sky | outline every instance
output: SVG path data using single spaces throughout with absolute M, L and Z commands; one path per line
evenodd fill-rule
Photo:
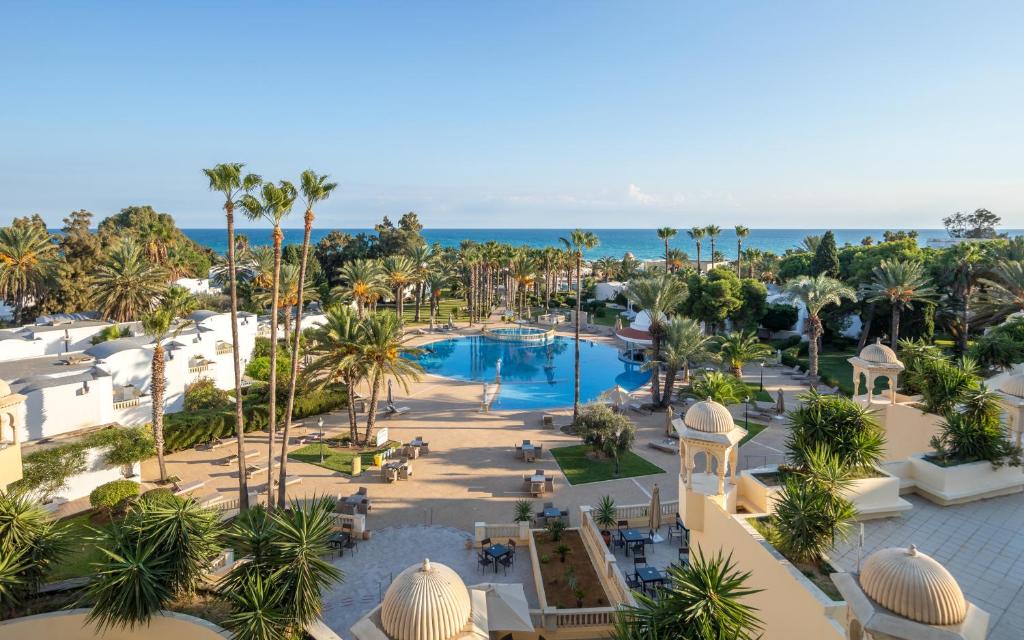
M 208 192 L 201 168 L 236 160 L 267 179 L 295 179 L 306 167 L 333 176 L 340 190 L 317 209 L 317 226 L 354 228 L 414 210 L 428 227 L 647 227 L 744 224 L 753 228 L 940 227 L 943 215 L 984 206 L 1002 216 L 1006 227 L 1024 227 L 1024 4 L 1020 2 L 582 2 L 114 2 L 7 2 L 0 25 L 0 222 L 38 212 L 54 227 L 72 210 L 84 208 L 103 218 L 125 206 L 146 204 L 173 214 L 182 228 L 222 225 L 219 197 Z M 287 226 L 301 226 L 300 213 Z

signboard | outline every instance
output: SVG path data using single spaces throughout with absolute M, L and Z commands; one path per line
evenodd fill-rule
M 375 435 L 375 445 L 379 447 L 383 445 L 389 441 L 389 435 L 387 426 L 376 430 Z

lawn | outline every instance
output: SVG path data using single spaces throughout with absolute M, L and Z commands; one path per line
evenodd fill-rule
M 743 426 L 748 432 L 746 436 L 744 436 L 738 444 L 741 446 L 752 439 L 768 426 L 747 421 Z
M 92 510 L 64 519 L 61 524 L 67 527 L 68 533 L 69 548 L 60 561 L 54 564 L 53 570 L 47 579 L 51 581 L 57 581 L 90 575 L 95 572 L 91 564 L 95 562 L 102 562 L 106 557 L 89 538 L 95 535 L 89 528 L 90 526 L 99 527 L 89 521 L 93 514 Z
M 464 299 L 458 298 L 442 298 L 439 302 L 436 320 L 436 324 L 447 324 L 450 312 L 457 321 L 460 317 L 459 308 L 464 307 L 466 303 Z M 403 307 L 403 320 L 406 325 L 429 325 L 429 303 L 425 302 L 421 305 L 420 318 L 420 322 L 414 322 L 415 312 L 415 303 L 412 301 L 406 301 Z M 394 304 L 380 304 L 379 308 L 395 309 Z
M 331 447 L 326 444 L 316 443 L 307 445 L 289 453 L 289 459 L 316 465 L 348 475 L 352 474 L 352 461 L 356 455 L 360 455 L 362 459 L 361 466 L 364 471 L 373 464 L 375 454 L 397 447 L 399 443 L 395 441 L 390 441 L 380 448 L 361 452 Z M 321 449 L 323 453 L 323 462 L 320 461 Z
M 590 456 L 592 449 L 587 444 L 553 448 L 551 453 L 559 464 L 566 478 L 571 485 L 576 485 L 614 479 L 664 473 L 664 470 L 631 451 L 619 456 L 619 474 L 615 475 L 615 463 L 613 459 L 607 458 L 595 459 Z

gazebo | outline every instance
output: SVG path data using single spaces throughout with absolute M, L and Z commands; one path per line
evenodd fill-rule
M 687 490 L 723 495 L 726 491 L 725 478 L 729 475 L 731 484 L 735 484 L 735 477 L 738 464 L 738 444 L 748 432 L 744 429 L 735 425 L 731 414 L 725 406 L 712 400 L 706 400 L 695 403 L 688 409 L 682 419 L 675 419 L 673 423 L 679 435 L 681 444 L 680 453 L 685 474 L 684 483 Z M 705 486 L 698 488 L 695 484 L 694 474 L 695 458 L 700 452 L 706 455 L 705 477 L 710 478 L 712 471 L 712 460 L 717 462 L 717 485 L 696 481 Z
M 891 404 L 896 404 L 896 391 L 898 384 L 898 377 L 905 369 L 904 365 L 898 358 L 895 352 L 889 347 L 876 340 L 876 343 L 865 346 L 858 355 L 847 359 L 853 369 L 853 397 L 860 395 L 861 375 L 866 376 L 866 394 L 868 403 L 872 403 L 875 381 L 879 378 L 886 378 L 888 382 L 890 400 Z
M 1016 373 L 1007 378 L 998 388 L 1000 403 L 1007 414 L 1007 424 L 1009 431 L 1014 435 L 1017 446 L 1021 445 L 1024 432 L 1024 373 Z

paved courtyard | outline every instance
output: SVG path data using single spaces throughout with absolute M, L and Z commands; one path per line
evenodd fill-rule
M 958 581 L 967 599 L 991 614 L 989 640 L 1019 640 L 1024 637 L 1024 495 L 1018 494 L 958 506 L 940 507 L 918 496 L 905 496 L 914 506 L 901 517 L 865 522 L 865 543 L 863 558 L 879 548 L 914 545 L 944 565 Z M 855 534 L 850 541 L 839 547 L 833 557 L 844 569 L 855 570 L 857 566 L 857 540 Z

